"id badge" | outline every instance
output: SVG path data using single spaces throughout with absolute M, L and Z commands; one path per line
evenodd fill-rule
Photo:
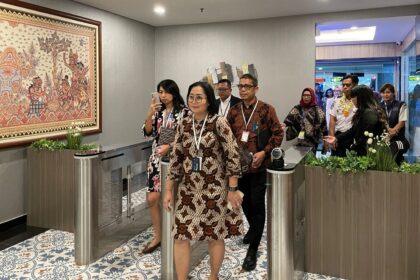
M 242 134 L 241 141 L 244 142 L 248 142 L 249 135 L 249 131 L 243 131 Z
M 305 132 L 304 131 L 300 131 L 298 135 L 298 139 L 302 139 L 303 140 L 305 136 Z
M 259 127 L 258 123 L 256 122 L 257 123 L 253 123 L 252 126 L 252 130 L 253 132 L 257 132 L 257 131 Z
M 193 157 L 192 160 L 192 171 L 196 172 L 201 171 L 202 157 Z

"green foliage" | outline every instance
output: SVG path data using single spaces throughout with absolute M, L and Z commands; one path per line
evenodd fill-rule
M 67 144 L 61 141 L 44 139 L 38 140 L 32 143 L 31 147 L 42 150 L 48 150 L 52 151 L 65 149 L 80 150 L 92 150 L 97 148 L 97 145 L 93 144 L 81 144 L 82 140 L 82 131 L 81 127 L 85 122 L 78 122 L 76 123 L 72 123 L 69 127 L 67 131 L 66 140 L 67 138 Z
M 44 139 L 40 139 L 32 143 L 31 146 L 32 147 L 36 149 L 43 150 L 48 150 L 52 151 L 66 149 L 66 145 L 64 142 L 53 140 Z
M 405 173 L 417 174 L 420 173 L 420 163 L 412 163 L 412 164 L 405 162 L 403 162 L 399 168 L 399 171 Z
M 329 174 L 337 171 L 343 173 L 350 173 L 362 172 L 368 170 L 373 166 L 373 162 L 369 157 L 365 156 L 357 156 L 355 152 L 347 152 L 347 157 L 342 158 L 333 156 L 327 157 L 316 158 L 314 154 L 310 153 L 306 156 L 305 160 L 305 164 L 311 166 L 319 166 L 325 168 Z
M 53 151 L 66 149 L 83 150 L 93 150 L 97 148 L 97 144 L 81 144 L 77 146 L 73 145 L 74 146 L 70 146 L 66 143 L 61 141 L 56 140 L 40 139 L 41 140 L 34 141 L 30 146 L 33 148 L 40 150 L 48 150 Z

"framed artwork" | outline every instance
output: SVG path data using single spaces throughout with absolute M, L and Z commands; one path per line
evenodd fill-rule
M 68 127 L 76 122 L 81 126 L 83 134 L 100 133 L 101 127 L 101 23 L 96 21 L 22 2 L 9 0 L 0 2 L 0 147 L 8 147 L 28 143 L 41 138 L 59 138 L 65 135 Z

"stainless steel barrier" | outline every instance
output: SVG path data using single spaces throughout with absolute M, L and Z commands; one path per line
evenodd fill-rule
M 310 149 L 306 147 L 292 147 L 286 151 L 285 166 L 284 170 L 267 170 L 268 204 L 268 264 L 268 279 L 290 280 L 291 279 L 303 279 L 304 263 L 304 223 L 305 219 L 304 214 L 304 177 L 298 164 Z
M 161 251 L 161 279 L 166 280 L 172 280 L 176 279 L 174 263 L 174 259 L 173 250 L 174 240 L 171 233 L 172 229 L 172 225 L 174 220 L 173 211 L 168 212 L 162 208 L 162 228 Z M 161 174 L 160 172 L 161 179 L 161 198 L 163 199 L 166 188 L 166 176 L 168 172 L 169 163 L 161 159 Z M 174 201 L 172 201 L 172 209 L 174 209 Z M 173 193 L 176 194 L 176 190 L 173 190 Z
M 77 265 L 82 265 L 89 264 L 94 258 L 94 252 L 95 242 L 97 242 L 97 236 L 95 229 L 98 223 L 97 214 L 97 209 L 94 198 L 95 189 L 97 186 L 96 170 L 98 169 L 99 163 L 98 155 L 84 156 L 75 156 L 75 177 L 77 177 L 75 195 L 76 193 L 75 202 L 75 234 L 74 238 L 75 246 L 75 259 Z
M 87 265 L 112 250 L 150 226 L 150 216 L 135 209 L 132 203 L 133 179 L 137 173 L 145 176 L 147 161 L 151 152 L 151 141 L 146 142 L 105 148 L 103 152 L 84 152 L 76 153 L 74 158 L 76 168 L 74 173 L 76 185 L 75 220 L 75 260 L 77 265 Z M 126 172 L 127 182 L 127 202 L 124 207 L 125 200 L 123 182 L 124 172 Z M 139 208 L 147 212 L 146 202 Z M 145 182 L 140 188 L 146 188 Z

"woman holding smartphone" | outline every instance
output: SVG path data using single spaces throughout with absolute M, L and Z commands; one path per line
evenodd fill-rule
M 163 156 L 168 156 L 172 146 L 171 140 L 175 135 L 178 123 L 182 118 L 185 106 L 184 100 L 180 94 L 178 85 L 172 80 L 167 79 L 160 82 L 157 86 L 158 95 L 152 96 L 152 101 L 149 107 L 146 119 L 143 126 L 143 131 L 145 136 L 152 136 L 154 139 L 152 146 L 152 153 L 149 159 L 147 171 L 148 177 L 148 190 L 147 199 L 149 206 L 154 232 L 154 239 L 141 251 L 145 254 L 151 253 L 160 246 L 161 236 L 161 227 L 160 194 L 161 189 L 160 180 L 160 161 Z

